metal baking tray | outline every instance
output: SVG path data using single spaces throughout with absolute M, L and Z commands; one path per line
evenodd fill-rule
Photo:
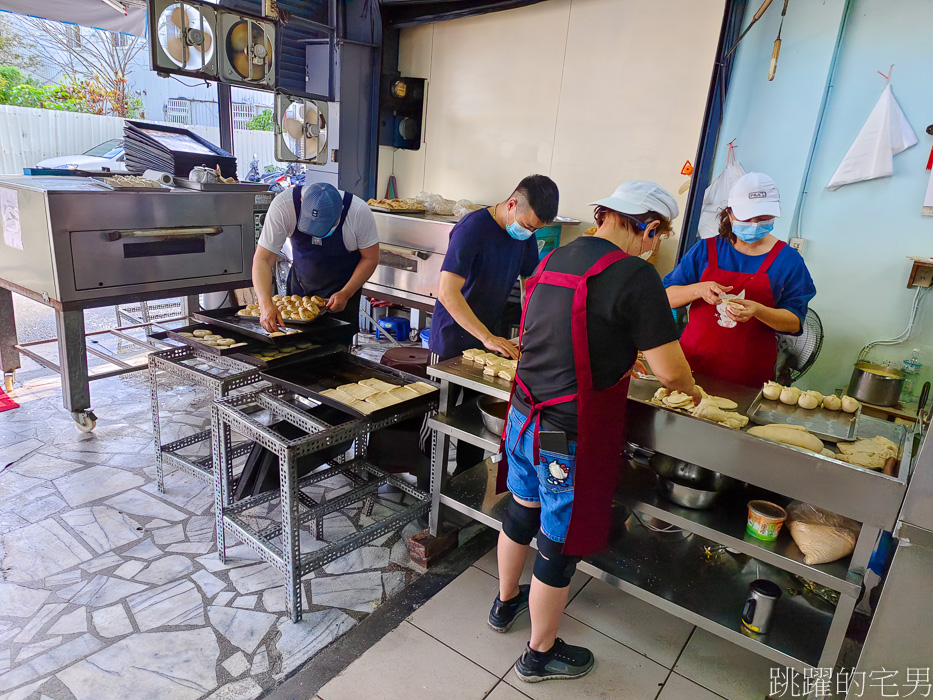
M 198 323 L 191 325 L 166 331 L 167 336 L 177 341 L 202 350 L 208 353 L 220 356 L 225 356 L 253 351 L 260 347 L 260 343 L 236 333 L 203 323 Z M 227 346 L 223 347 L 211 346 L 180 334 L 184 332 L 192 332 L 199 329 L 209 330 L 213 333 L 242 342 L 248 343 L 246 347 L 238 347 L 234 348 Z
M 391 406 L 376 410 L 369 414 L 360 413 L 347 405 L 323 395 L 319 392 L 373 377 L 398 386 L 419 382 L 436 385 L 420 377 L 349 354 L 342 346 L 332 346 L 310 361 L 262 371 L 261 376 L 273 383 L 349 414 L 374 421 L 389 417 L 401 411 L 421 407 L 426 411 L 436 408 L 439 395 L 437 391 Z
M 337 335 L 344 333 L 351 324 L 331 316 L 322 315 L 319 321 L 310 326 L 291 327 L 295 333 L 270 338 L 268 332 L 251 317 L 244 317 L 236 315 L 237 307 L 211 310 L 203 310 L 192 314 L 194 319 L 207 323 L 274 345 L 290 344 L 294 342 L 311 342 L 322 344 L 334 341 Z M 292 325 L 286 322 L 286 327 Z
M 819 407 L 815 409 L 804 409 L 796 405 L 790 406 L 775 400 L 767 400 L 760 392 L 750 406 L 747 415 L 750 421 L 760 425 L 775 423 L 804 426 L 811 433 L 823 440 L 834 442 L 856 440 L 858 419 L 861 413 L 861 407 L 853 414 L 840 411 L 830 411 Z
M 242 192 L 249 191 L 264 192 L 269 190 L 269 184 L 263 183 L 242 182 L 232 183 L 224 183 L 220 182 L 212 183 L 203 183 L 193 181 L 187 178 L 175 177 L 174 180 L 176 186 L 186 189 L 211 192 Z
M 103 178 L 91 177 L 90 180 L 112 191 L 123 192 L 170 192 L 172 188 L 157 182 L 158 187 L 132 186 L 124 186 L 112 185 Z
M 286 321 L 286 325 L 307 325 L 316 323 L 329 312 L 325 311 L 309 320 L 299 320 L 289 319 Z M 238 312 L 246 307 L 241 307 L 237 312 L 236 316 L 253 322 L 259 324 L 260 320 L 259 316 L 251 316 L 240 315 Z
M 427 213 L 426 209 L 395 209 L 372 205 L 368 205 L 371 210 L 375 212 L 394 214 L 423 215 Z
M 327 354 L 334 345 L 326 346 L 314 345 L 314 347 L 301 349 L 284 357 L 269 360 L 255 357 L 248 352 L 242 352 L 235 358 L 249 364 L 264 369 L 268 369 L 280 367 L 297 362 L 310 360 L 322 354 Z M 270 346 L 264 344 L 262 347 L 252 349 L 251 352 L 255 353 Z M 335 346 L 341 350 L 345 350 L 344 346 Z M 300 340 L 296 342 L 309 342 L 305 340 Z

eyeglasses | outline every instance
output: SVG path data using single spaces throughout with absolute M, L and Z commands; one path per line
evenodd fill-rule
M 598 226 L 602 226 L 608 214 L 613 213 L 625 218 L 632 222 L 637 231 L 644 231 L 650 223 L 641 222 L 633 216 L 602 206 L 597 206 L 594 211 L 594 219 Z M 670 233 L 663 233 L 660 239 L 665 240 L 670 237 Z M 652 231 L 649 237 L 654 237 L 656 231 Z

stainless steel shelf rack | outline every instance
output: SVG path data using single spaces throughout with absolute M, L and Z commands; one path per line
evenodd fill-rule
M 206 482 L 211 482 L 213 478 L 212 456 L 216 451 L 216 443 L 211 442 L 211 454 L 197 458 L 184 455 L 182 451 L 199 443 L 212 440 L 212 430 L 206 430 L 165 444 L 161 444 L 161 427 L 158 384 L 160 371 L 178 378 L 192 385 L 208 389 L 213 401 L 226 396 L 233 390 L 254 384 L 262 380 L 258 368 L 232 358 L 211 354 L 194 347 L 182 345 L 150 354 L 148 358 L 149 386 L 152 411 L 153 430 L 159 493 L 164 492 L 164 471 L 166 466 L 171 466 Z M 235 458 L 249 453 L 250 444 L 244 443 L 233 448 Z
M 765 543 L 745 535 L 746 510 L 742 500 L 708 512 L 681 508 L 657 496 L 652 483 L 625 471 L 616 495 L 614 532 L 607 550 L 580 563 L 578 569 L 778 664 L 799 669 L 835 667 L 849 621 L 862 590 L 862 579 L 880 531 L 893 527 L 906 486 L 906 475 L 911 458 L 910 445 L 906 443 L 900 478 L 893 478 L 656 407 L 647 402 L 658 386 L 633 380 L 629 396 L 628 439 L 643 447 L 711 468 L 770 491 L 832 510 L 862 522 L 862 530 L 852 556 L 827 565 L 809 566 L 786 530 L 775 543 Z M 452 479 L 447 479 L 448 447 L 452 438 L 495 452 L 500 440 L 482 427 L 474 400 L 454 406 L 452 385 L 463 386 L 497 398 L 508 399 L 508 383 L 485 376 L 477 365 L 456 358 L 430 367 L 427 372 L 441 384 L 439 413 L 428 421 L 434 432 L 431 478 L 431 529 L 436 534 L 443 505 L 499 530 L 507 495 L 494 493 L 497 466 L 490 458 Z M 749 583 L 759 577 L 769 578 L 785 589 L 801 587 L 791 573 L 839 593 L 838 602 L 832 610 L 811 605 L 803 595 L 783 597 L 768 636 L 747 636 L 738 621 Z M 736 399 L 742 412 L 753 399 L 755 393 L 700 380 L 711 393 Z M 683 535 L 669 536 L 653 532 L 642 524 L 639 513 L 683 529 Z M 893 426 L 865 417 L 859 427 L 861 437 L 887 433 Z
M 405 410 L 401 404 L 397 413 L 379 420 L 351 419 L 333 426 L 307 412 L 314 403 L 282 388 L 274 388 L 226 397 L 212 403 L 212 426 L 218 448 L 214 453 L 215 506 L 218 550 L 221 561 L 225 560 L 225 537 L 229 534 L 245 544 L 282 572 L 285 580 L 286 607 L 295 623 L 302 618 L 300 582 L 304 575 L 383 535 L 396 530 L 430 509 L 429 495 L 370 464 L 365 458 L 368 434 L 407 419 L 417 417 L 434 408 L 422 406 Z M 311 552 L 301 552 L 299 528 L 312 520 L 317 521 L 316 537 L 321 538 L 321 521 L 325 515 L 373 497 L 384 485 L 391 485 L 415 499 L 414 503 L 342 539 Z M 258 443 L 278 456 L 280 489 L 230 503 L 237 453 L 232 444 L 233 432 L 246 438 L 248 444 Z M 353 458 L 340 457 L 299 479 L 298 462 L 301 457 L 348 442 L 353 442 Z M 348 477 L 354 485 L 349 491 L 329 500 L 317 502 L 304 489 L 339 474 Z M 259 529 L 244 516 L 247 511 L 274 500 L 280 501 L 280 522 Z M 305 436 L 295 439 L 284 438 L 268 426 L 271 422 L 286 421 L 305 432 Z

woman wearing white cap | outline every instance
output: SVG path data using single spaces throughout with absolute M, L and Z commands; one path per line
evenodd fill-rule
M 690 305 L 688 323 L 681 337 L 681 344 L 693 370 L 699 374 L 750 386 L 757 386 L 774 378 L 778 334 L 799 334 L 811 300 L 817 292 L 805 264 L 798 252 L 771 234 L 775 218 L 780 216 L 780 196 L 774 181 L 764 173 L 747 173 L 732 186 L 727 206 L 720 214 L 720 235 L 697 243 L 663 280 L 672 309 Z
M 546 256 L 528 283 L 522 318 L 521 354 L 508 416 L 497 487 L 511 491 L 498 544 L 499 592 L 488 617 L 491 628 L 507 633 L 517 616 L 531 609 L 531 640 L 514 668 L 520 679 L 529 682 L 582 677 L 594 667 L 593 653 L 555 637 L 577 559 L 604 548 L 610 530 L 612 499 L 621 461 L 629 371 L 641 350 L 664 386 L 700 397 L 677 339 L 678 333 L 658 273 L 640 257 L 651 256 L 679 211 L 673 197 L 656 183 L 631 181 L 620 186 L 611 197 L 594 202 L 598 229 L 594 236 L 580 238 Z M 537 535 L 538 550 L 531 587 L 518 585 L 530 542 Z

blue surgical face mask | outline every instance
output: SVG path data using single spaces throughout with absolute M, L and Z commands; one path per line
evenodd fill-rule
M 760 240 L 770 233 L 771 233 L 774 227 L 774 221 L 772 220 L 755 223 L 748 223 L 736 221 L 732 223 L 732 231 L 738 239 L 746 243 L 753 243 Z
M 535 233 L 518 224 L 517 219 L 510 224 L 507 224 L 506 231 L 514 239 L 522 241 L 529 239 Z
M 339 223 L 339 219 L 338 222 L 334 224 L 334 226 L 325 234 L 321 236 L 315 236 L 315 238 L 322 239 L 328 238 L 330 236 L 335 232 Z

